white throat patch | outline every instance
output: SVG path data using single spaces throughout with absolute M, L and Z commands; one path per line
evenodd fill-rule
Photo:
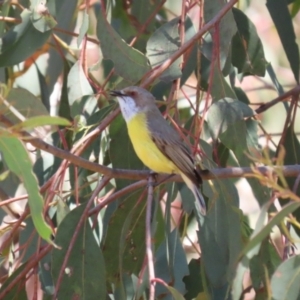
M 122 114 L 127 124 L 137 113 L 141 112 L 139 111 L 141 110 L 137 107 L 135 102 L 131 97 L 127 96 L 122 96 L 124 97 L 117 97 L 120 107 Z

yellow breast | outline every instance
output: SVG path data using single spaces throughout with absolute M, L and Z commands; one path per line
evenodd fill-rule
M 129 136 L 133 145 L 135 151 L 137 155 L 144 164 L 149 168 L 155 172 L 160 173 L 167 173 L 169 174 L 174 173 L 178 173 L 178 169 L 171 160 L 170 160 L 160 151 L 152 140 L 151 135 L 147 127 L 146 119 L 146 115 L 143 113 L 137 113 L 127 124 Z

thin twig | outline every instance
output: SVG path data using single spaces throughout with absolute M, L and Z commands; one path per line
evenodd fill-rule
M 271 101 L 262 105 L 255 110 L 256 113 L 259 114 L 267 110 L 271 107 L 275 105 L 280 102 L 285 101 L 287 101 L 287 99 L 294 95 L 299 95 L 300 91 L 300 85 L 297 85 L 296 87 L 290 90 L 283 94 Z
M 89 211 L 89 216 L 93 215 L 94 214 L 98 214 L 99 211 L 110 203 L 131 192 L 143 187 L 147 184 L 147 181 L 145 180 L 141 180 L 129 185 L 122 189 L 117 191 L 103 201 L 102 201 L 96 206 Z
M 148 178 L 148 195 L 147 199 L 146 220 L 146 250 L 148 266 L 149 282 L 149 300 L 154 300 L 155 298 L 155 280 L 154 282 L 155 277 L 154 262 L 153 260 L 152 241 L 151 218 L 152 214 L 153 192 L 154 194 L 154 176 L 156 175 L 150 174 Z

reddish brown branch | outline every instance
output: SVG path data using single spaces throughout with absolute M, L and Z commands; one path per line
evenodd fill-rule
M 218 14 L 202 27 L 190 40 L 183 44 L 181 48 L 176 51 L 172 56 L 157 68 L 152 70 L 149 75 L 149 76 L 143 78 L 146 78 L 141 85 L 143 87 L 147 87 L 164 72 L 170 65 L 184 53 L 194 45 L 207 31 L 215 26 L 221 19 L 237 2 L 237 0 L 231 0 L 220 10 Z

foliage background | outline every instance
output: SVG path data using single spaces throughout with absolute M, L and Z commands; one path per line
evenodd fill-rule
M 1 255 L 0 278 L 0 299 L 275 299 L 298 299 L 300 294 L 298 241 L 299 227 L 299 117 L 297 112 L 299 92 L 299 0 L 238 1 L 205 0 L 167 1 L 158 0 L 106 1 L 1 1 L 0 32 L 1 37 L 0 66 L 1 93 L 0 138 L 1 163 L 0 186 L 0 243 Z M 204 182 L 202 190 L 208 204 L 208 213 L 206 217 L 200 215 L 189 191 L 177 176 L 170 178 L 159 174 L 155 188 L 150 183 L 152 178 L 133 152 L 122 117 L 116 104 L 108 95 L 108 90 L 121 88 L 129 85 L 140 85 L 150 90 L 158 98 L 161 111 L 183 136 L 204 168 L 212 172 L 203 174 Z

